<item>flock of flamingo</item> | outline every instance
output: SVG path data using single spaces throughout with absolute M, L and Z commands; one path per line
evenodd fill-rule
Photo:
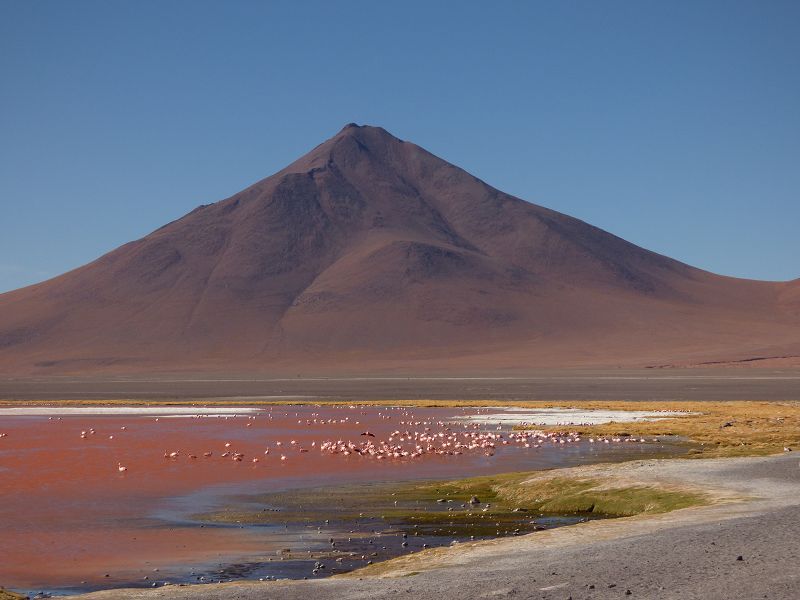
M 500 433 L 480 430 L 478 424 L 462 425 L 463 431 L 447 423 L 439 421 L 435 423 L 436 431 L 426 422 L 413 424 L 423 426 L 423 430 L 394 430 L 385 441 L 368 440 L 358 443 L 340 440 L 323 442 L 320 446 L 320 451 L 347 456 L 353 454 L 381 459 L 419 458 L 426 455 L 454 456 L 477 451 L 482 452 L 487 456 L 493 456 L 496 448 L 502 446 L 515 445 L 527 448 L 541 448 L 543 444 L 567 444 L 583 440 L 578 432 L 547 432 L 540 430 L 524 430 L 517 432 Z M 635 440 L 631 438 L 589 438 L 589 443 L 599 442 L 604 443 L 631 441 L 646 442 L 642 438 Z M 373 435 L 368 432 L 362 435 Z
M 272 446 L 265 444 L 262 457 L 256 456 L 247 457 L 245 453 L 234 448 L 234 442 L 226 441 L 217 456 L 237 463 L 245 461 L 256 464 L 274 450 L 282 463 L 289 460 L 292 455 L 313 451 L 325 455 L 345 457 L 364 457 L 379 460 L 418 459 L 428 456 L 457 456 L 467 453 L 482 453 L 488 457 L 493 456 L 498 447 L 509 446 L 530 449 L 538 449 L 544 446 L 559 447 L 585 441 L 590 444 L 645 443 L 645 438 L 625 437 L 591 437 L 584 440 L 577 431 L 548 432 L 540 429 L 505 430 L 499 424 L 492 430 L 473 422 L 447 421 L 416 418 L 410 410 L 402 407 L 389 407 L 377 412 L 377 419 L 395 422 L 397 427 L 380 438 L 368 430 L 360 433 L 356 440 L 342 438 L 302 442 L 292 439 L 286 443 L 276 440 Z M 349 416 L 342 418 L 325 418 L 316 412 L 297 420 L 297 426 L 306 429 L 320 427 L 329 429 L 334 426 L 361 426 L 360 420 L 352 420 Z M 185 452 L 178 450 L 165 450 L 163 457 L 174 461 L 184 457 L 192 460 L 213 458 L 215 454 L 212 449 L 199 453 Z M 270 409 L 262 415 L 245 415 L 245 427 L 250 428 L 260 418 L 271 421 L 274 417 Z M 94 427 L 80 431 L 80 439 L 87 439 L 98 434 Z M 118 461 L 117 468 L 119 473 L 128 472 L 127 466 Z M 241 420 L 241 415 L 228 415 L 221 418 Z M 193 415 L 194 419 L 209 418 L 209 415 Z M 8 435 L 0 432 L 0 438 Z M 107 439 L 115 439 L 112 433 Z M 126 425 L 119 428 L 125 432 Z M 533 426 L 522 422 L 522 426 Z M 368 415 L 362 410 L 360 415 Z M 288 412 L 281 416 L 289 417 Z

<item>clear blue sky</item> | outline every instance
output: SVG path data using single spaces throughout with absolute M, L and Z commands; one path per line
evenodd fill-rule
M 148 232 L 204 203 L 216 201 L 277 170 L 351 122 L 381 125 L 401 138 L 414 141 L 503 190 L 585 220 L 650 249 L 722 274 L 765 279 L 800 278 L 800 2 L 792 1 L 450 2 L 85 1 L 1 1 L 0 6 L 0 292 L 54 276 Z

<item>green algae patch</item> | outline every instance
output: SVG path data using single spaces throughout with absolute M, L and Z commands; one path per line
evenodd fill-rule
M 217 523 L 261 525 L 294 523 L 310 526 L 344 526 L 358 536 L 359 526 L 386 532 L 408 532 L 417 535 L 448 535 L 488 537 L 523 533 L 593 518 L 616 517 L 662 513 L 707 503 L 705 496 L 698 492 L 618 481 L 613 478 L 591 478 L 560 476 L 555 472 L 513 473 L 447 481 L 362 484 L 279 492 L 248 499 L 249 509 L 232 508 L 196 516 L 199 520 Z
M 489 503 L 496 511 L 521 510 L 545 515 L 588 514 L 605 517 L 615 517 L 668 512 L 677 509 L 704 504 L 706 499 L 701 494 L 691 491 L 622 483 L 604 479 L 561 477 L 550 474 L 527 473 L 472 478 L 443 484 L 433 484 L 433 491 L 448 497 L 474 496 Z
M 539 511 L 553 513 L 572 513 L 581 512 L 597 514 L 610 517 L 634 516 L 640 514 L 656 514 L 706 504 L 705 498 L 701 494 L 680 490 L 670 490 L 652 486 L 607 487 L 605 482 L 594 480 L 575 481 L 563 479 L 553 479 L 532 492 L 532 504 L 536 505 Z

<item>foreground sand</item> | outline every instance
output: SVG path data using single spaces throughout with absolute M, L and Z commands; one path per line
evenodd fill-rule
M 150 590 L 109 590 L 79 597 L 93 600 L 170 598 L 200 600 L 223 599 L 392 598 L 564 598 L 750 598 L 795 599 L 800 596 L 800 552 L 796 542 L 800 537 L 800 470 L 795 452 L 778 457 L 649 461 L 578 468 L 587 475 L 703 490 L 715 500 L 711 505 L 660 515 L 592 522 L 530 535 L 432 550 L 400 558 L 343 576 L 324 580 L 247 583 L 162 588 Z

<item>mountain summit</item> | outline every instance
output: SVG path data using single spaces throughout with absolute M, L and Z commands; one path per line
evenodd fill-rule
M 374 372 L 493 372 L 568 365 L 652 365 L 771 360 L 800 356 L 800 315 L 796 282 L 774 283 L 719 277 L 641 248 L 579 220 L 502 193 L 472 175 L 381 128 L 351 124 L 283 170 L 218 203 L 199 207 L 181 218 L 82 267 L 40 284 L 0 295 L 0 371 L 10 373 L 200 370 L 283 373 Z

